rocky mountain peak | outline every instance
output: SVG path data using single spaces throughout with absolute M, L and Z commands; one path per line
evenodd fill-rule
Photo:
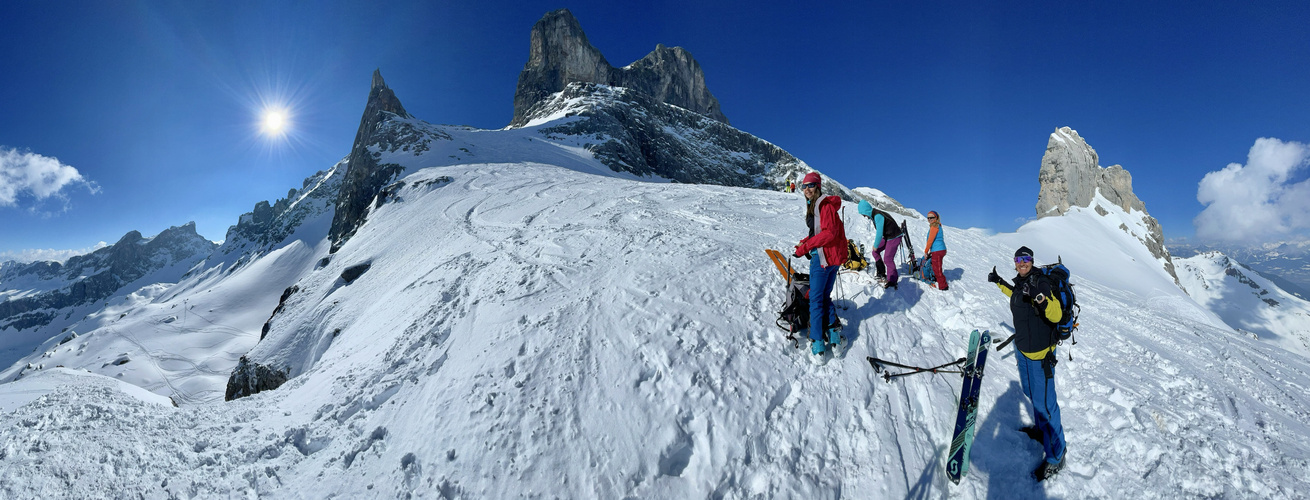
M 591 83 L 628 88 L 648 94 L 660 102 L 676 105 L 724 123 L 729 122 L 720 110 L 718 101 L 706 88 L 701 68 L 688 51 L 679 47 L 669 48 L 659 45 L 650 54 L 624 68 L 612 67 L 597 48 L 591 45 L 576 18 L 566 8 L 547 13 L 531 30 L 529 59 L 520 75 L 515 97 L 515 110 L 511 126 L 522 126 L 529 121 L 534 107 L 544 102 L 553 94 L 563 91 L 569 83 Z
M 1062 127 L 1051 133 L 1039 173 L 1040 192 L 1036 210 L 1038 217 L 1064 214 L 1072 206 L 1090 207 L 1094 197 L 1098 191 L 1108 200 L 1126 211 L 1132 210 L 1145 211 L 1145 204 L 1133 193 L 1131 174 L 1121 166 L 1099 167 L 1099 155 L 1077 132 L 1068 127 Z
M 403 169 L 395 164 L 379 164 L 380 154 L 370 151 L 369 146 L 380 142 L 380 128 L 392 117 L 409 119 L 413 118 L 404 109 L 396 95 L 385 83 L 378 68 L 373 74 L 367 103 L 347 163 L 347 167 L 336 204 L 336 208 L 329 234 L 333 253 L 355 232 L 363 217 L 369 203 L 378 190 L 388 182 L 393 175 Z
M 1075 131 L 1068 127 L 1062 127 L 1055 130 L 1049 138 L 1039 173 L 1040 190 L 1036 210 L 1038 218 L 1065 214 L 1073 207 L 1091 208 L 1103 216 L 1108 213 L 1104 207 L 1095 204 L 1097 194 L 1126 212 L 1141 212 L 1141 234 L 1124 225 L 1119 227 L 1132 234 L 1150 250 L 1153 256 L 1161 261 L 1166 271 L 1178 282 L 1172 259 L 1164 244 L 1163 230 L 1158 221 L 1148 214 L 1144 203 L 1133 193 L 1131 174 L 1121 166 L 1100 167 L 1098 153 Z

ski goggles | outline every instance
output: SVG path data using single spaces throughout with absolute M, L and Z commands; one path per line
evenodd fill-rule
M 805 183 L 801 184 L 801 189 L 806 189 L 815 188 L 819 187 L 819 183 Z
M 1015 264 L 1024 263 L 1029 263 L 1029 264 L 1033 263 L 1033 256 L 1021 256 L 1015 257 Z

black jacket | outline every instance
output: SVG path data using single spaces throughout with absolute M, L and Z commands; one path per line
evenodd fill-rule
M 1022 352 L 1037 353 L 1047 349 L 1055 344 L 1058 339 L 1056 324 L 1048 320 L 1033 303 L 1033 298 L 1039 293 L 1045 294 L 1049 301 L 1051 288 L 1049 281 L 1037 270 L 1033 270 L 1025 277 L 1015 276 L 1014 287 L 1010 296 L 1010 307 L 1013 315 L 1015 332 L 1014 346 Z
M 884 216 L 883 237 L 884 241 L 892 240 L 901 236 L 902 232 L 899 223 L 889 214 L 876 208 L 872 208 L 872 214 L 867 217 L 872 221 L 875 216 L 880 215 Z

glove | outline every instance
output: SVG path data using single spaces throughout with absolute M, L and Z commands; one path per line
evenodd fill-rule
M 1038 304 L 1044 304 L 1047 298 L 1051 293 L 1051 288 L 1049 284 L 1044 281 L 1039 281 L 1039 283 L 1034 286 L 1035 298 L 1035 302 Z
M 1027 279 L 1029 280 L 1024 280 L 1020 288 L 1020 292 L 1022 297 L 1025 302 L 1031 302 L 1032 298 L 1036 291 L 1036 287 L 1031 279 Z
M 995 266 L 987 276 L 988 282 L 993 283 L 1000 283 L 1002 280 L 1000 276 L 998 275 Z
M 803 256 L 807 253 L 801 250 L 801 245 L 797 245 L 794 250 L 794 251 L 793 255 L 798 258 Z

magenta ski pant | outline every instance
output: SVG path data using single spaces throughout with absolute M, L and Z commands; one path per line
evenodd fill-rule
M 887 275 L 887 283 L 892 284 L 897 284 L 899 275 L 897 267 L 895 263 L 895 258 L 901 242 L 902 237 L 897 237 L 889 240 L 884 239 L 881 245 L 874 250 L 874 258 L 879 258 L 885 267 Z

